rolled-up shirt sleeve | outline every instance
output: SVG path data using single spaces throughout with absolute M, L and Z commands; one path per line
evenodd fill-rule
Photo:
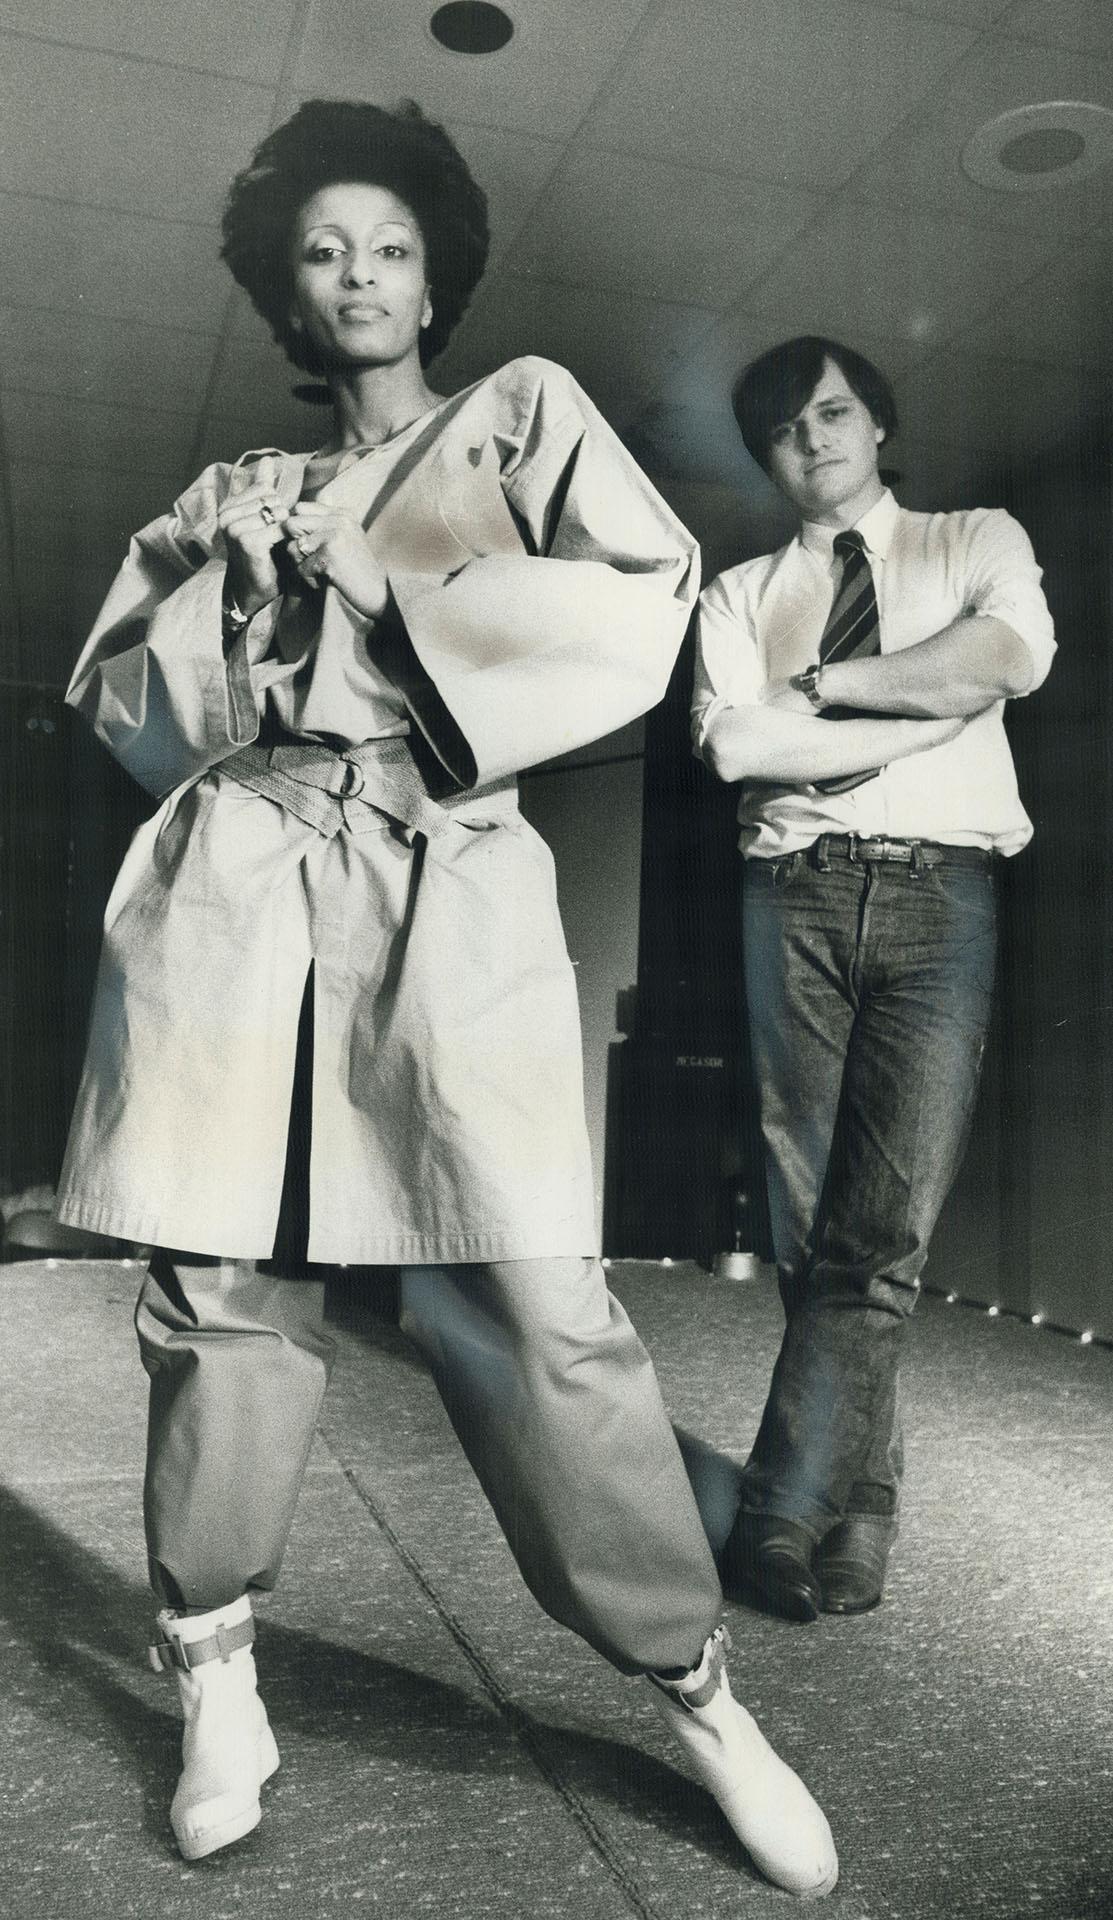
M 1034 675 L 1026 693 L 1039 688 L 1049 672 L 1056 649 L 1053 623 L 1041 585 L 1042 574 L 1026 531 L 1008 512 L 998 508 L 970 515 L 968 550 L 966 560 L 970 613 L 1006 623 L 1023 641 L 1033 659 Z
M 696 652 L 691 722 L 694 753 L 701 758 L 709 729 L 717 714 L 736 706 L 756 704 L 760 700 L 764 683 L 754 625 L 744 594 L 732 580 L 742 569 L 718 576 L 700 597 L 696 630 Z

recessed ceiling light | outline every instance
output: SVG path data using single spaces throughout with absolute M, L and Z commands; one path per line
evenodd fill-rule
M 514 32 L 513 22 L 502 8 L 485 0 L 451 0 L 436 10 L 430 21 L 431 32 L 439 44 L 451 51 L 472 55 L 481 55 L 495 53 L 508 43 Z
M 1093 175 L 1113 161 L 1113 110 L 1090 102 L 1058 101 L 1027 104 L 1004 112 L 976 130 L 964 147 L 961 158 L 963 170 L 978 184 L 999 191 L 1028 192 L 1072 185 Z

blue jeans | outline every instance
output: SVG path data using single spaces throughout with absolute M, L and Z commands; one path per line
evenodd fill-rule
M 931 1234 L 959 1164 L 972 1114 L 992 999 L 995 952 L 995 879 L 991 856 L 972 865 L 929 847 L 908 865 L 835 853 L 824 837 L 799 854 L 744 862 L 743 927 L 746 995 L 760 1095 L 772 1228 L 787 1324 L 759 1432 L 743 1474 L 743 1509 L 794 1520 L 818 1539 L 844 1514 L 896 1515 L 903 1464 L 898 1403 L 898 1367 L 905 1323 L 914 1306 Z

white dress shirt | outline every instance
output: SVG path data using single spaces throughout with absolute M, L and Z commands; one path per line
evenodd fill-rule
M 875 778 L 844 794 L 821 793 L 813 786 L 742 785 L 739 809 L 740 847 L 747 856 L 772 858 L 808 845 L 824 832 L 920 839 L 985 847 L 1012 855 L 1027 843 L 1033 829 L 1020 800 L 1000 700 L 974 719 L 952 741 L 886 765 Z M 964 615 L 999 618 L 1018 634 L 1033 656 L 1032 691 L 1047 675 L 1055 649 L 1052 624 L 1040 583 L 1042 577 L 1025 530 L 1001 508 L 930 514 L 903 510 L 887 490 L 858 523 L 873 575 L 879 611 L 881 652 L 893 652 L 925 640 Z M 835 528 L 808 522 L 786 547 L 722 572 L 701 596 L 692 721 L 695 749 L 700 754 L 710 723 L 724 709 L 758 704 L 768 683 L 785 679 L 814 663 L 843 563 L 833 552 Z

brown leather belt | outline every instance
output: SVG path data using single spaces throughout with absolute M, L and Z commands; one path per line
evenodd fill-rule
M 832 859 L 844 859 L 854 864 L 873 862 L 895 862 L 921 868 L 932 868 L 944 865 L 984 869 L 990 868 L 997 857 L 994 851 L 968 845 L 939 843 L 926 840 L 848 835 L 822 834 L 806 851 L 810 862 L 821 869 Z

